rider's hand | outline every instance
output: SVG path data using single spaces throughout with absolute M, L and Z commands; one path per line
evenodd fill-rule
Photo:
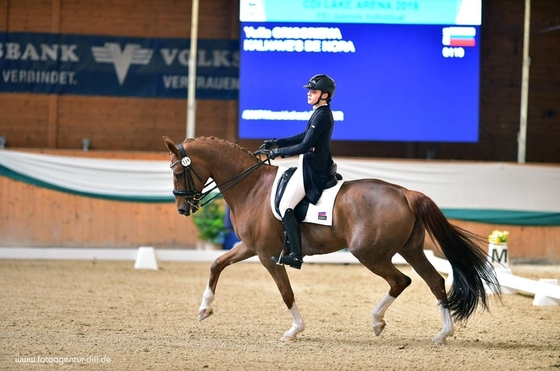
M 265 140 L 262 145 L 261 148 L 267 149 L 267 150 L 277 146 L 278 145 L 276 140 L 272 139 L 274 140 Z
M 276 158 L 276 157 L 280 155 L 279 153 L 279 149 L 277 148 L 271 150 L 262 148 L 259 148 L 257 151 L 253 152 L 254 157 L 255 156 L 266 155 L 268 160 L 272 160 Z
M 270 151 L 268 154 L 268 158 L 272 160 L 279 156 L 279 150 L 280 149 L 276 148 L 271 150 Z

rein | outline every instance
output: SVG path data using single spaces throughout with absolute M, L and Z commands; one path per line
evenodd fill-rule
M 220 184 L 216 184 L 210 189 L 203 193 L 196 190 L 193 178 L 191 172 L 196 176 L 198 180 L 202 183 L 202 179 L 191 166 L 192 161 L 187 155 L 182 143 L 176 145 L 181 154 L 181 159 L 174 162 L 170 165 L 171 169 L 179 163 L 183 166 L 185 190 L 183 191 L 173 189 L 173 196 L 184 196 L 187 203 L 196 210 L 201 207 L 207 204 L 231 188 L 239 183 L 266 162 L 269 161 L 268 159 L 262 160 L 254 166 L 250 167 L 235 175 Z M 233 182 L 224 189 L 220 191 L 215 195 L 199 205 L 200 202 L 216 189 L 231 182 Z M 204 189 L 209 183 L 206 183 L 203 188 Z

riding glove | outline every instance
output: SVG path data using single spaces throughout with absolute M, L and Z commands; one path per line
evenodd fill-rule
M 271 149 L 268 155 L 268 158 L 272 160 L 276 158 L 276 157 L 280 155 L 279 150 L 278 148 Z
M 262 146 L 261 147 L 265 149 L 270 149 L 278 145 L 276 140 L 274 139 L 272 140 L 266 140 L 264 141 Z

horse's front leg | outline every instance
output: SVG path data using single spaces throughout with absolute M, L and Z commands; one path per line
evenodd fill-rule
M 261 262 L 272 276 L 279 290 L 284 302 L 289 310 L 292 320 L 292 325 L 290 329 L 286 331 L 280 339 L 282 341 L 297 341 L 297 334 L 303 331 L 305 327 L 303 319 L 296 304 L 294 294 L 286 271 L 285 266 L 276 264 L 271 260 L 270 256 L 259 257 Z
M 280 340 L 283 341 L 293 341 L 297 340 L 297 334 L 301 332 L 305 329 L 305 325 L 296 303 L 294 301 L 291 308 L 289 308 L 290 313 L 292 318 L 292 327 L 284 333 Z
M 232 249 L 226 252 L 215 260 L 211 267 L 209 281 L 203 295 L 202 302 L 199 309 L 198 319 L 201 321 L 213 314 L 213 309 L 211 305 L 214 299 L 216 289 L 218 280 L 221 273 L 226 267 L 237 262 L 242 261 L 256 255 L 254 251 L 250 250 L 242 241 L 235 245 Z

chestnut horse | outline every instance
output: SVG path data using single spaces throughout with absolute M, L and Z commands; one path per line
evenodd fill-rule
M 335 201 L 332 227 L 305 223 L 301 224 L 303 255 L 327 254 L 346 248 L 367 268 L 387 281 L 390 290 L 372 310 L 372 325 L 375 335 L 380 335 L 385 326 L 384 315 L 389 306 L 411 284 L 411 279 L 393 266 L 392 257 L 398 252 L 424 280 L 438 301 L 443 324 L 441 331 L 432 339 L 435 344 L 443 344 L 448 336 L 454 333 L 454 321 L 465 321 L 480 307 L 488 309 L 487 290 L 499 297 L 500 289 L 494 269 L 486 254 L 479 246 L 475 235 L 450 224 L 435 203 L 424 194 L 376 179 L 344 181 Z M 210 177 L 218 186 L 231 210 L 231 219 L 236 233 L 242 241 L 215 260 L 211 267 L 209 281 L 203 295 L 198 317 L 200 321 L 213 314 L 212 305 L 220 273 L 228 266 L 256 255 L 273 278 L 292 317 L 292 326 L 280 339 L 284 341 L 293 341 L 304 328 L 304 322 L 296 304 L 293 291 L 285 267 L 272 260 L 271 256 L 278 256 L 283 248 L 283 229 L 281 221 L 276 219 L 270 207 L 271 188 L 279 167 L 268 164 L 249 151 L 235 144 L 212 137 L 191 138 L 177 144 L 164 135 L 164 141 L 170 153 L 176 204 L 180 214 L 187 216 L 197 211 L 208 192 L 202 192 Z M 446 292 L 445 281 L 425 256 L 423 249 L 426 231 L 452 266 L 453 281 L 450 291 Z

